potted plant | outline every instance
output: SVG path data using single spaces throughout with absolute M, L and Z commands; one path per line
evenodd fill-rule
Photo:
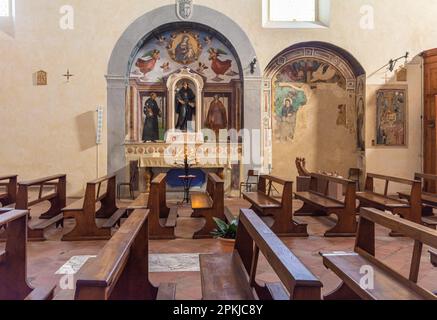
M 231 223 L 227 224 L 226 222 L 222 220 L 217 218 L 213 218 L 217 226 L 217 228 L 212 232 L 210 233 L 215 237 L 213 238 L 219 239 L 222 243 L 223 244 L 227 246 L 234 246 L 234 245 L 236 238 L 237 233 L 238 221 L 237 219 L 234 219 Z

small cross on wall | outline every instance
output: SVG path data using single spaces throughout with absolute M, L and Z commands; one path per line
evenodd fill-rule
M 70 73 L 69 69 L 67 69 L 67 73 L 63 75 L 63 76 L 67 78 L 67 82 L 69 82 L 70 78 L 74 76 L 74 75 Z

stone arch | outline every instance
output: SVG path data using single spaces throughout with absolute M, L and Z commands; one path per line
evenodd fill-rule
M 107 111 L 108 133 L 108 172 L 118 172 L 126 166 L 124 145 L 125 135 L 125 109 L 124 109 L 126 90 L 128 83 L 128 73 L 134 57 L 145 38 L 149 37 L 152 32 L 161 26 L 172 23 L 180 22 L 176 14 L 175 5 L 167 5 L 146 13 L 133 22 L 125 31 L 117 42 L 113 50 L 108 65 L 107 78 Z M 261 126 L 261 119 L 259 108 L 261 101 L 261 87 L 262 81 L 260 68 L 255 68 L 254 73 L 250 73 L 250 63 L 256 56 L 255 50 L 246 34 L 241 27 L 228 17 L 213 9 L 203 6 L 195 5 L 193 15 L 189 22 L 207 26 L 226 37 L 235 50 L 240 61 L 243 72 L 244 98 L 244 118 L 245 128 L 251 130 L 259 130 Z
M 274 101 L 275 91 L 275 81 L 278 81 L 277 76 L 282 70 L 295 62 L 310 60 L 315 60 L 329 67 L 339 75 L 344 78 L 344 88 L 348 97 L 347 110 L 346 112 L 349 118 L 346 120 L 348 130 L 353 130 L 356 140 L 356 152 L 357 160 L 356 167 L 365 170 L 365 99 L 366 77 L 365 70 L 357 60 L 347 51 L 332 44 L 312 41 L 296 44 L 284 50 L 274 57 L 265 70 L 264 77 L 264 96 L 263 100 L 264 104 L 265 116 L 263 123 L 272 138 L 264 144 L 265 154 L 264 166 L 268 169 L 272 170 L 273 165 L 273 148 L 275 136 L 274 119 L 277 115 L 275 112 L 275 106 L 278 102 Z M 296 81 L 309 81 L 309 76 L 305 70 L 304 74 L 300 74 Z M 289 165 L 293 163 L 291 157 Z M 355 116 L 351 116 L 353 110 Z M 291 156 L 302 156 L 298 154 Z M 295 122 L 298 118 L 296 114 Z

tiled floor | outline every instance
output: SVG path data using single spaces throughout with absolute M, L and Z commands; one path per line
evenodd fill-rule
M 62 276 L 54 273 L 73 256 L 97 255 L 100 249 L 105 245 L 105 241 L 71 242 L 61 242 L 60 237 L 64 231 L 52 229 L 47 232 L 49 241 L 28 244 L 28 273 L 31 283 L 38 285 L 57 284 Z M 310 238 L 282 238 L 286 244 L 322 282 L 324 286 L 323 292 L 331 292 L 339 283 L 338 278 L 323 266 L 322 259 L 319 255 L 319 251 L 352 251 L 354 243 L 354 238 L 324 238 L 323 234 L 332 223 L 331 219 L 323 218 L 302 217 L 297 219 L 308 224 Z M 150 252 L 154 254 L 181 254 L 220 253 L 230 251 L 217 240 L 190 240 L 191 234 L 201 227 L 202 221 L 188 218 L 189 210 L 184 210 L 178 221 L 178 226 L 176 230 L 177 240 L 167 241 L 150 241 Z M 394 269 L 407 276 L 409 271 L 413 242 L 403 238 L 392 238 L 388 236 L 388 230 L 377 228 L 377 256 Z M 166 282 L 177 282 L 177 299 L 201 299 L 200 276 L 199 272 L 160 272 L 151 274 L 151 279 L 153 283 Z M 437 289 L 437 268 L 433 268 L 429 260 L 426 247 L 423 254 L 419 284 L 431 290 Z M 257 278 L 262 281 L 275 281 L 275 275 L 262 257 Z M 227 199 L 226 204 L 238 211 L 238 207 L 248 207 L 248 203 L 238 199 Z M 35 210 L 31 214 L 36 217 L 39 211 Z M 300 204 L 297 200 L 294 208 L 299 208 Z M 67 224 L 66 229 L 72 228 Z

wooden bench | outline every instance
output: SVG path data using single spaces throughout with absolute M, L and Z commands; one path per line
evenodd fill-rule
M 149 220 L 149 239 L 175 239 L 175 235 L 174 232 L 178 215 L 178 211 L 177 207 L 167 208 L 166 191 L 167 174 L 163 173 L 158 175 L 152 180 L 148 203 L 148 208 L 150 209 Z
M 226 220 L 224 213 L 224 182 L 216 173 L 209 173 L 207 179 L 207 186 L 206 193 L 193 193 L 191 197 L 192 208 L 193 210 L 192 217 L 203 218 L 205 219 L 205 224 L 202 229 L 193 234 L 193 239 L 212 238 L 211 233 L 216 227 L 213 217 L 218 218 L 222 220 Z
M 325 233 L 326 238 L 327 237 L 355 236 L 357 227 L 356 214 L 356 184 L 354 181 L 336 177 L 312 173 L 311 176 L 310 191 L 306 192 L 295 192 L 295 198 L 305 202 L 302 208 L 296 212 L 307 212 L 322 211 L 328 216 L 333 214 L 337 216 L 337 220 L 336 225 Z M 343 201 L 338 200 L 329 196 L 329 184 L 334 184 L 341 185 L 345 191 L 345 196 Z M 317 192 L 317 186 L 319 185 L 319 181 L 327 181 L 325 189 L 323 193 Z
M 149 211 L 145 209 L 139 209 L 132 212 L 128 218 L 95 258 L 88 260 L 75 277 L 76 281 L 75 290 L 62 290 L 55 298 L 55 300 L 167 300 L 175 300 L 176 284 L 162 284 L 157 288 L 149 281 L 148 236 L 148 227 Z
M 258 192 L 243 193 L 243 198 L 252 204 L 251 210 L 253 210 L 261 216 L 269 216 L 273 217 L 274 221 L 271 227 L 274 232 L 279 236 L 307 237 L 308 236 L 306 224 L 300 224 L 293 220 L 292 199 L 292 194 L 293 182 L 285 180 L 269 175 L 260 176 Z M 283 187 L 282 196 L 280 200 L 272 196 L 272 187 L 273 183 L 277 183 Z
M 29 221 L 28 233 L 28 241 L 45 241 L 44 232 L 46 229 L 53 225 L 58 227 L 63 225 L 63 216 L 61 210 L 66 204 L 66 174 L 61 174 L 52 176 L 18 183 L 18 188 L 17 199 L 15 209 L 20 210 L 27 210 L 30 212 L 33 206 L 47 201 L 51 202 L 49 208 L 43 213 L 39 217 L 41 220 L 33 224 Z M 29 191 L 33 188 L 38 188 L 38 194 L 36 199 L 32 200 L 30 198 Z M 47 189 L 51 190 L 47 193 Z M 29 220 L 31 219 L 29 212 Z
M 286 246 L 262 220 L 255 212 L 249 209 L 241 209 L 234 253 L 227 254 L 200 254 L 200 261 L 202 292 L 203 300 L 300 300 L 320 300 L 322 284 Z M 271 267 L 281 282 L 275 283 L 259 284 L 256 278 L 260 253 L 262 253 Z
M 417 181 L 369 173 L 367 176 L 365 186 L 365 192 L 357 192 L 357 198 L 360 202 L 359 208 L 365 207 L 369 207 L 391 212 L 395 215 L 399 215 L 404 218 L 417 223 L 421 223 L 421 182 Z M 409 200 L 398 199 L 388 195 L 390 183 L 396 183 L 410 186 L 411 190 L 409 194 Z M 385 184 L 384 191 L 382 194 L 375 191 L 374 180 L 382 180 Z
M 6 188 L 4 192 L 0 192 L 0 204 L 4 207 L 14 204 L 15 204 L 16 200 L 17 188 L 17 175 L 10 175 L 6 176 L 0 176 L 0 187 L 2 187 Z
M 423 246 L 425 244 L 437 248 L 437 231 L 379 210 L 371 208 L 362 208 L 360 212 L 360 218 L 355 247 L 355 251 L 351 253 L 339 252 L 322 254 L 324 265 L 335 273 L 342 281 L 338 289 L 324 298 L 328 300 L 345 300 L 352 299 L 375 300 L 418 300 L 425 299 L 436 300 L 437 298 L 433 293 L 417 285 Z M 414 240 L 414 248 L 412 256 L 409 277 L 407 278 L 391 268 L 375 257 L 375 224 L 382 226 L 400 233 Z M 369 281 L 364 281 L 367 274 Z M 359 285 L 366 282 L 367 286 Z
M 125 208 L 118 208 L 116 205 L 116 175 L 105 176 L 87 183 L 85 197 L 62 209 L 65 219 L 70 218 L 74 218 L 76 222 L 75 227 L 68 233 L 63 236 L 62 241 L 106 240 L 111 238 L 111 230 L 114 226 L 119 225 L 122 218 L 126 216 L 127 212 Z M 106 219 L 102 226 L 98 227 L 96 223 L 96 218 L 102 219 Z M 97 211 L 97 205 L 100 201 L 100 207 Z M 106 184 L 106 189 L 103 193 L 104 184 Z
M 0 300 L 48 300 L 52 299 L 55 286 L 47 288 L 33 288 L 29 283 L 27 276 L 27 238 L 26 231 L 29 212 L 25 210 L 13 210 L 5 211 L 0 215 L 0 226 L 7 225 L 7 235 L 5 251 L 0 252 Z

